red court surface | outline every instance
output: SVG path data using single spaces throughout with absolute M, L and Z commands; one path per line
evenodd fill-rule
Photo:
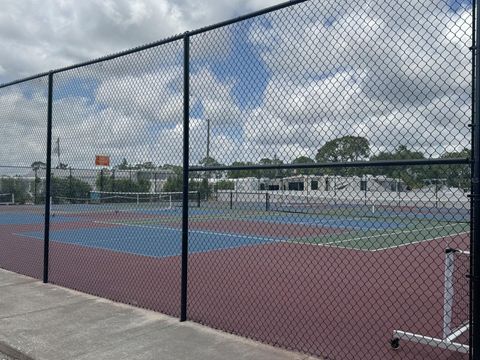
M 399 350 L 391 350 L 389 343 L 394 329 L 438 337 L 441 331 L 442 317 L 444 266 L 444 249 L 449 246 L 467 247 L 469 239 L 467 235 L 399 247 L 376 252 L 344 249 L 333 247 L 280 242 L 193 254 L 189 257 L 188 319 L 213 327 L 278 346 L 330 359 L 467 359 L 466 355 L 403 342 Z M 83 247 L 76 245 L 52 242 L 50 256 L 50 279 L 52 283 L 126 303 L 178 316 L 180 305 L 180 256 L 157 258 Z M 19 232 L 42 229 L 42 225 L 3 225 L 0 229 L 0 267 L 41 279 L 42 267 L 43 241 L 12 235 Z M 63 229 L 87 226 L 81 223 L 52 224 L 52 229 Z M 109 227 L 103 223 L 95 226 Z

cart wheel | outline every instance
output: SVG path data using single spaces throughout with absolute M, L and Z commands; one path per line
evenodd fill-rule
M 398 349 L 400 346 L 400 339 L 398 338 L 392 338 L 390 342 L 391 348 L 394 349 Z

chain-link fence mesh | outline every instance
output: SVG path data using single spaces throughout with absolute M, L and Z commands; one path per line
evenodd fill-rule
M 49 280 L 57 284 L 188 319 L 257 340 L 327 359 L 465 359 L 469 352 L 470 319 L 471 203 L 472 111 L 472 3 L 463 1 L 411 1 L 383 2 L 308 1 L 287 4 L 255 16 L 193 32 L 109 58 L 53 72 L 51 171 L 46 170 L 47 81 L 45 77 L 0 89 L 0 116 L 5 117 L 0 129 L 7 140 L 0 167 L 0 267 L 41 277 L 43 241 L 50 244 Z M 44 235 L 43 221 L 50 210 L 48 237 Z M 182 261 L 182 234 L 189 247 Z M 182 207 L 188 198 L 188 222 Z M 189 177 L 188 192 L 183 185 L 184 175 Z
M 37 79 L 0 89 L 0 132 L 2 136 L 2 150 L 0 154 L 0 267 L 37 278 L 42 278 L 43 264 L 43 242 L 34 240 L 24 234 L 29 231 L 43 232 L 44 226 L 44 210 L 41 204 L 44 203 L 45 185 L 46 142 L 47 126 L 47 102 L 48 80 L 45 76 Z
M 217 172 L 195 172 L 209 183 L 210 195 L 200 213 L 190 213 L 190 251 L 199 253 L 190 255 L 189 317 L 202 323 L 270 343 L 332 359 L 451 358 L 452 352 L 438 349 L 449 341 L 457 343 L 450 348 L 461 352 L 468 348 L 468 282 L 463 280 L 468 273 L 469 256 L 453 271 L 463 297 L 453 296 L 457 285 L 448 288 L 445 261 L 447 247 L 469 251 L 470 210 L 468 165 L 349 167 L 300 169 L 301 165 L 317 163 L 470 158 L 471 86 L 471 10 L 469 4 L 436 2 L 308 2 L 191 37 L 192 61 L 207 64 L 191 75 L 191 98 L 198 103 L 198 114 L 189 126 L 192 134 L 190 164 L 218 168 Z M 236 170 L 227 166 L 271 166 L 263 170 Z M 458 314 L 455 325 L 444 331 L 454 313 Z
M 435 184 L 409 189 L 401 178 L 369 175 L 360 176 L 331 174 L 306 175 L 301 169 L 293 176 L 270 177 L 268 169 L 251 172 L 250 177 L 225 180 L 233 190 L 215 189 L 215 182 L 211 181 L 211 196 L 202 205 L 200 213 L 191 211 L 189 228 L 191 249 L 189 272 L 189 316 L 194 320 L 215 327 L 284 347 L 335 359 L 450 358 L 451 353 L 403 340 L 400 350 L 394 353 L 389 344 L 395 330 L 432 337 L 441 338 L 444 318 L 445 274 L 445 250 L 449 248 L 469 250 L 469 200 L 462 189 Z M 468 257 L 464 257 L 455 272 L 455 286 L 461 285 L 461 297 L 455 297 L 454 308 L 457 326 L 468 324 Z M 419 175 L 434 168 L 412 167 L 412 171 Z M 379 169 L 366 167 L 361 169 L 365 174 L 375 174 Z M 461 340 L 468 344 L 468 331 L 463 331 Z M 447 166 L 436 166 L 438 170 L 446 171 Z M 465 165 L 458 165 L 456 170 L 465 169 Z
M 180 218 L 175 214 L 181 204 L 181 188 L 170 187 L 169 180 L 181 171 L 182 155 L 182 60 L 183 44 L 181 41 L 115 59 L 56 74 L 54 80 L 52 173 L 51 254 L 50 278 L 52 282 L 116 300 L 164 312 L 178 316 L 180 292 Z M 95 167 L 96 156 L 108 156 L 111 163 Z M 161 219 L 162 229 L 149 225 L 155 219 Z

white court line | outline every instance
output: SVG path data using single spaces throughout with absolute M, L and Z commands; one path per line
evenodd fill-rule
M 224 233 L 219 232 L 196 230 L 189 230 L 189 232 L 210 235 L 216 235 L 228 237 L 243 238 L 272 242 L 280 242 L 289 244 L 334 247 L 333 245 L 349 242 L 377 237 L 402 234 L 408 234 L 425 230 L 432 230 L 449 226 L 456 226 L 453 224 L 450 225 L 440 226 L 413 230 L 393 233 L 382 234 L 338 241 L 336 241 L 325 243 L 314 243 L 298 241 L 291 239 L 287 240 L 245 235 Z M 430 239 L 426 239 L 414 242 L 411 242 L 399 245 L 371 250 L 367 249 L 351 248 L 345 248 L 347 249 L 371 252 L 375 252 L 398 248 L 421 243 L 462 235 L 469 234 L 470 232 L 465 232 L 452 234 L 448 234 Z M 94 223 L 97 223 L 109 225 L 116 225 L 154 229 L 164 229 L 176 231 L 181 231 L 181 229 L 164 226 L 154 226 L 116 222 L 94 221 Z M 43 237 L 40 237 L 18 233 L 13 233 L 13 235 L 43 240 Z
M 448 225 L 435 227 L 417 229 L 400 232 L 375 235 L 343 240 L 339 241 L 335 241 L 324 243 L 314 243 L 302 241 L 295 241 L 294 239 L 286 241 L 284 240 L 282 241 L 291 244 L 308 245 L 317 246 L 336 247 L 330 245 L 335 245 L 360 240 L 392 235 L 409 234 L 425 230 L 432 230 L 442 228 L 449 226 L 455 226 L 455 224 Z M 417 241 L 399 245 L 372 250 L 359 248 L 337 246 L 340 248 L 347 248 L 345 249 L 364 251 L 373 252 L 401 247 L 406 246 L 413 244 L 417 244 L 423 242 L 436 240 L 465 234 L 467 234 L 470 232 L 461 232 L 463 233 L 448 234 L 439 237 Z
M 244 238 L 260 240 L 272 242 L 286 242 L 285 240 L 266 237 L 262 237 L 245 235 L 233 234 L 218 232 L 211 231 L 193 230 L 187 230 L 191 233 L 196 233 L 210 235 L 218 235 L 227 237 Z M 154 229 L 165 229 L 169 230 L 178 231 L 178 232 L 182 231 L 181 229 L 165 226 L 153 226 L 137 224 L 131 224 L 118 222 L 114 222 L 94 221 L 94 223 L 97 223 L 109 225 L 119 225 L 124 226 L 145 228 Z
M 31 238 L 36 239 L 42 240 L 44 239 L 43 235 L 42 237 L 31 235 L 24 234 L 20 233 L 12 233 L 13 235 L 23 237 Z
M 285 240 L 281 239 L 276 239 L 265 237 L 260 237 L 244 235 L 239 235 L 226 233 L 197 230 L 189 230 L 189 232 L 211 235 L 216 235 L 230 237 L 255 239 L 264 241 L 288 243 L 288 244 L 307 245 L 333 247 L 329 245 L 333 245 L 365 239 L 369 239 L 375 237 L 404 234 L 409 234 L 416 232 L 427 230 L 431 230 L 448 227 L 449 226 L 454 226 L 457 224 L 451 224 L 449 225 L 439 226 L 412 230 L 392 233 L 382 234 L 338 241 L 336 241 L 325 243 L 312 243 L 299 241 L 295 241 L 294 239 Z M 464 233 L 449 234 L 440 237 L 413 242 L 396 246 L 389 247 L 372 250 L 365 249 L 349 248 L 348 249 L 373 252 L 395 248 L 423 242 L 436 240 L 459 235 L 465 234 L 470 232 L 466 232 Z M 118 222 L 111 222 L 93 221 L 96 223 L 111 225 L 116 225 L 136 227 L 145 228 L 156 229 L 160 228 L 177 231 L 181 231 L 181 229 L 164 226 L 152 226 L 136 224 L 130 224 Z
M 65 215 L 77 215 L 79 216 L 84 215 L 91 216 L 99 214 L 116 213 L 133 213 L 145 211 L 163 211 L 161 212 L 171 211 L 176 208 L 137 208 L 133 209 L 101 209 L 101 212 L 96 208 L 94 212 L 88 209 L 83 209 L 79 211 L 69 210 L 56 210 L 52 209 L 52 213 L 56 214 Z M 176 214 L 171 213 L 175 216 Z
M 442 236 L 429 239 L 422 240 L 394 246 L 376 249 L 374 250 L 368 250 L 366 251 L 373 252 L 383 251 L 385 250 L 394 249 L 411 245 L 418 244 L 431 241 L 438 240 L 461 235 L 469 234 L 471 232 L 466 232 L 458 233 L 454 234 L 450 234 Z

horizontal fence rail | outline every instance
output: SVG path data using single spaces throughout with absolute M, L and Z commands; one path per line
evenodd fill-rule
M 329 168 L 344 168 L 367 167 L 399 166 L 444 165 L 467 164 L 471 163 L 471 159 L 456 158 L 458 159 L 432 159 L 410 160 L 378 161 L 346 162 L 316 163 L 294 164 L 270 165 L 256 165 L 234 166 L 193 166 L 189 167 L 189 171 L 199 172 L 200 171 L 224 171 L 229 170 L 233 171 L 244 170 L 292 169 L 306 169 Z

